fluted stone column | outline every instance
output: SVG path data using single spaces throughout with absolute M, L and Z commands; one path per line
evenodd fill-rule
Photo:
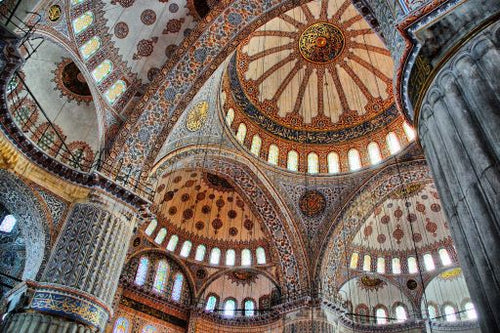
M 496 22 L 474 36 L 458 49 L 440 70 L 428 89 L 423 100 L 418 119 L 418 130 L 420 139 L 447 214 L 459 257 L 469 289 L 478 313 L 482 332 L 500 332 L 500 204 L 499 200 L 500 182 L 499 162 L 500 148 L 500 23 Z
M 135 214 L 131 208 L 104 194 L 94 192 L 87 201 L 74 204 L 51 254 L 45 270 L 39 282 L 28 282 L 28 287 L 31 291 L 29 297 L 29 304 L 23 313 L 12 315 L 4 331 L 18 333 L 71 332 L 93 332 L 102 330 L 111 314 L 111 306 L 136 221 Z

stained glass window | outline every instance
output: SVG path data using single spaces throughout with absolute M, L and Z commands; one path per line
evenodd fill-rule
M 359 153 L 356 149 L 351 149 L 348 151 L 348 155 L 349 167 L 351 171 L 355 171 L 361 169 L 361 161 Z
M 234 119 L 234 110 L 231 108 L 230 108 L 227 113 L 226 116 L 226 122 L 230 127 Z
M 392 273 L 395 274 L 400 274 L 401 272 L 401 268 L 400 259 L 398 258 L 393 258 L 392 261 Z
M 129 322 L 126 318 L 122 317 L 119 317 L 116 321 L 114 326 L 113 333 L 129 333 Z
M 140 286 L 144 285 L 147 275 L 149 263 L 149 259 L 146 257 L 141 257 L 139 261 L 139 264 L 135 280 L 135 284 L 139 285 Z
M 269 147 L 268 162 L 273 165 L 277 165 L 278 164 L 279 152 L 279 148 L 275 144 L 271 144 Z
M 173 235 L 170 239 L 167 245 L 166 249 L 170 251 L 174 251 L 177 245 L 179 239 L 177 235 Z
M 408 315 L 406 310 L 402 305 L 398 305 L 395 309 L 395 315 L 397 322 L 403 322 L 407 320 L 408 319 Z
M 401 147 L 399 141 L 399 140 L 396 134 L 392 132 L 389 132 L 386 138 L 387 142 L 388 148 L 391 154 L 394 154 L 400 151 Z
M 148 226 L 145 231 L 145 233 L 149 236 L 151 236 L 153 232 L 156 228 L 157 224 L 157 220 L 155 219 L 153 219 Z
M 444 312 L 446 321 L 450 322 L 454 322 L 458 320 L 457 319 L 456 312 L 454 307 L 450 305 L 446 305 L 445 307 L 444 305 Z
M 247 130 L 246 126 L 244 123 L 240 123 L 240 124 L 237 131 L 236 138 L 238 142 L 243 143 L 245 139 Z
M 371 259 L 370 255 L 364 255 L 363 262 L 363 270 L 366 271 L 371 271 Z
M 256 250 L 257 263 L 260 264 L 266 264 L 266 256 L 264 248 L 260 247 L 259 246 Z
M 298 154 L 296 151 L 292 150 L 288 152 L 287 161 L 287 168 L 292 171 L 298 171 Z
M 448 266 L 452 264 L 452 262 L 448 252 L 446 249 L 441 249 L 438 251 L 440 258 L 441 262 L 443 266 Z
M 327 156 L 328 170 L 329 173 L 334 174 L 340 172 L 339 159 L 339 158 L 338 154 L 334 152 L 330 152 Z
M 383 257 L 378 257 L 377 260 L 377 273 L 382 274 L 386 273 L 385 272 L 385 258 Z
M 192 247 L 192 243 L 189 241 L 185 241 L 182 246 L 180 253 L 180 256 L 184 257 L 188 257 L 190 253 Z
M 112 105 L 116 102 L 121 95 L 125 92 L 127 87 L 125 82 L 122 80 L 118 80 L 106 91 L 104 95 L 107 101 Z
M 417 261 L 416 263 L 416 258 L 412 256 L 411 256 L 407 258 L 408 267 L 408 271 L 410 274 L 414 274 L 418 272 Z
M 79 17 L 73 20 L 72 24 L 74 33 L 76 35 L 87 29 L 93 22 L 94 18 L 94 15 L 90 10 Z
M 252 262 L 252 260 L 251 251 L 248 249 L 243 249 L 241 253 L 241 265 L 246 266 L 250 266 Z
M 9 214 L 3 218 L 3 219 L 0 225 L 0 231 L 3 232 L 8 233 L 12 232 L 12 231 L 15 226 L 17 221 L 15 217 L 13 215 Z
M 206 251 L 206 247 L 203 245 L 198 245 L 195 255 L 195 260 L 199 261 L 203 261 L 205 256 Z
M 95 54 L 100 47 L 101 45 L 101 41 L 99 37 L 98 36 L 94 36 L 84 44 L 80 47 L 80 51 L 84 60 L 88 60 L 91 56 Z
M 71 0 L 72 5 L 76 5 L 81 3 L 85 1 L 86 0 Z
M 167 234 L 166 228 L 161 228 L 156 237 L 155 238 L 155 243 L 160 244 L 163 242 Z
M 155 326 L 151 325 L 148 325 L 144 326 L 141 332 L 142 333 L 157 333 L 157 328 Z
M 214 248 L 211 250 L 210 259 L 210 264 L 217 265 L 219 264 L 221 252 L 219 248 Z
M 255 308 L 255 303 L 253 300 L 247 299 L 244 303 L 244 315 L 248 317 L 249 316 L 254 316 Z
M 376 319 L 376 323 L 379 325 L 383 324 L 387 324 L 387 316 L 388 318 L 387 311 L 383 308 L 377 308 L 376 313 L 375 311 Z
M 351 256 L 350 264 L 350 268 L 353 269 L 357 269 L 359 257 L 358 253 L 354 252 Z
M 46 151 L 50 151 L 50 150 L 54 143 L 56 135 L 54 131 L 49 129 L 47 129 L 40 138 L 38 142 L 39 147 L 43 150 Z
M 433 258 L 431 254 L 427 253 L 428 254 L 424 254 L 423 258 L 424 262 L 424 264 L 426 271 L 431 271 L 435 269 L 435 266 Z
M 379 145 L 375 142 L 371 142 L 368 146 L 368 154 L 372 165 L 378 164 L 382 159 L 381 154 L 379 147 Z
M 409 141 L 413 141 L 415 139 L 416 135 L 415 131 L 408 123 L 404 122 L 403 125 L 403 129 L 407 138 Z
M 158 265 L 154 282 L 154 286 L 153 287 L 155 292 L 161 293 L 164 291 L 166 280 L 167 282 L 167 277 L 168 265 L 166 261 L 167 260 L 162 260 L 158 262 Z
M 217 301 L 217 298 L 213 295 L 212 295 L 208 297 L 205 308 L 206 311 L 213 311 L 215 309 Z
M 175 275 L 174 282 L 172 289 L 172 300 L 177 301 L 177 302 L 180 301 L 182 289 L 183 281 L 183 276 L 180 272 Z
M 428 315 L 430 320 L 435 319 L 438 315 L 437 307 L 435 305 L 431 304 L 428 307 Z
M 110 59 L 106 59 L 100 64 L 92 71 L 92 75 L 95 80 L 98 84 L 100 83 L 112 72 L 113 68 L 113 64 Z
M 231 317 L 232 317 L 235 315 L 236 303 L 234 299 L 229 299 L 225 301 L 224 308 L 224 316 Z
M 260 136 L 256 135 L 254 135 L 252 139 L 251 149 L 251 153 L 256 156 L 259 156 L 262 143 Z
M 318 156 L 316 153 L 312 152 L 310 153 L 309 153 L 307 158 L 308 162 L 308 173 L 313 174 L 315 174 L 319 172 L 319 165 Z
M 226 252 L 225 264 L 229 266 L 234 266 L 235 262 L 235 250 L 231 249 L 228 249 Z
M 477 313 L 475 309 L 474 304 L 471 302 L 466 302 L 464 306 L 466 318 L 468 320 L 474 320 L 478 318 Z

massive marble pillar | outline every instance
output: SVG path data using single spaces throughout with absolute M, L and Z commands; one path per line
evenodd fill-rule
M 417 119 L 419 136 L 447 214 L 459 257 L 470 292 L 479 315 L 482 332 L 500 332 L 500 204 L 499 200 L 500 182 L 499 162 L 500 148 L 500 22 L 496 21 L 472 36 L 453 53 L 442 66 L 425 93 Z
M 67 332 L 94 332 L 102 330 L 111 314 L 111 306 L 127 251 L 136 221 L 134 212 L 131 208 L 101 192 L 93 192 L 87 200 L 73 205 L 55 245 L 40 281 L 28 281 L 24 289 L 27 301 L 20 313 L 11 314 L 2 332 L 22 333 Z

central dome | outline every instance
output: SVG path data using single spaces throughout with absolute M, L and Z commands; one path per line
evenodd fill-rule
M 299 39 L 298 48 L 303 58 L 314 63 L 328 63 L 334 60 L 343 50 L 345 42 L 344 37 L 340 29 L 335 25 L 325 22 L 319 22 L 311 25 L 303 32 Z

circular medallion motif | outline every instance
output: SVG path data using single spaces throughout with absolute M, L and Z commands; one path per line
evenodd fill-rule
M 61 7 L 58 5 L 52 5 L 49 9 L 47 13 L 48 17 L 51 22 L 54 22 L 58 21 L 62 14 Z
M 311 62 L 322 64 L 331 62 L 342 52 L 345 42 L 344 36 L 341 30 L 336 26 L 330 23 L 324 22 L 319 22 L 311 25 L 303 32 L 299 39 L 298 44 L 299 50 L 303 58 Z
M 143 24 L 147 25 L 151 25 L 155 23 L 156 19 L 156 14 L 153 10 L 149 9 L 145 9 L 141 14 L 141 20 Z
M 129 32 L 129 28 L 128 25 L 124 22 L 119 22 L 115 25 L 114 29 L 114 33 L 117 38 L 121 39 L 126 38 Z
M 203 101 L 196 104 L 189 112 L 187 116 L 186 122 L 186 126 L 189 131 L 194 132 L 200 129 L 206 121 L 208 112 L 208 101 Z
M 316 216 L 320 214 L 325 210 L 326 204 L 326 200 L 323 194 L 318 191 L 314 190 L 310 190 L 305 192 L 299 200 L 299 205 L 300 209 L 304 215 L 308 217 L 312 217 Z

